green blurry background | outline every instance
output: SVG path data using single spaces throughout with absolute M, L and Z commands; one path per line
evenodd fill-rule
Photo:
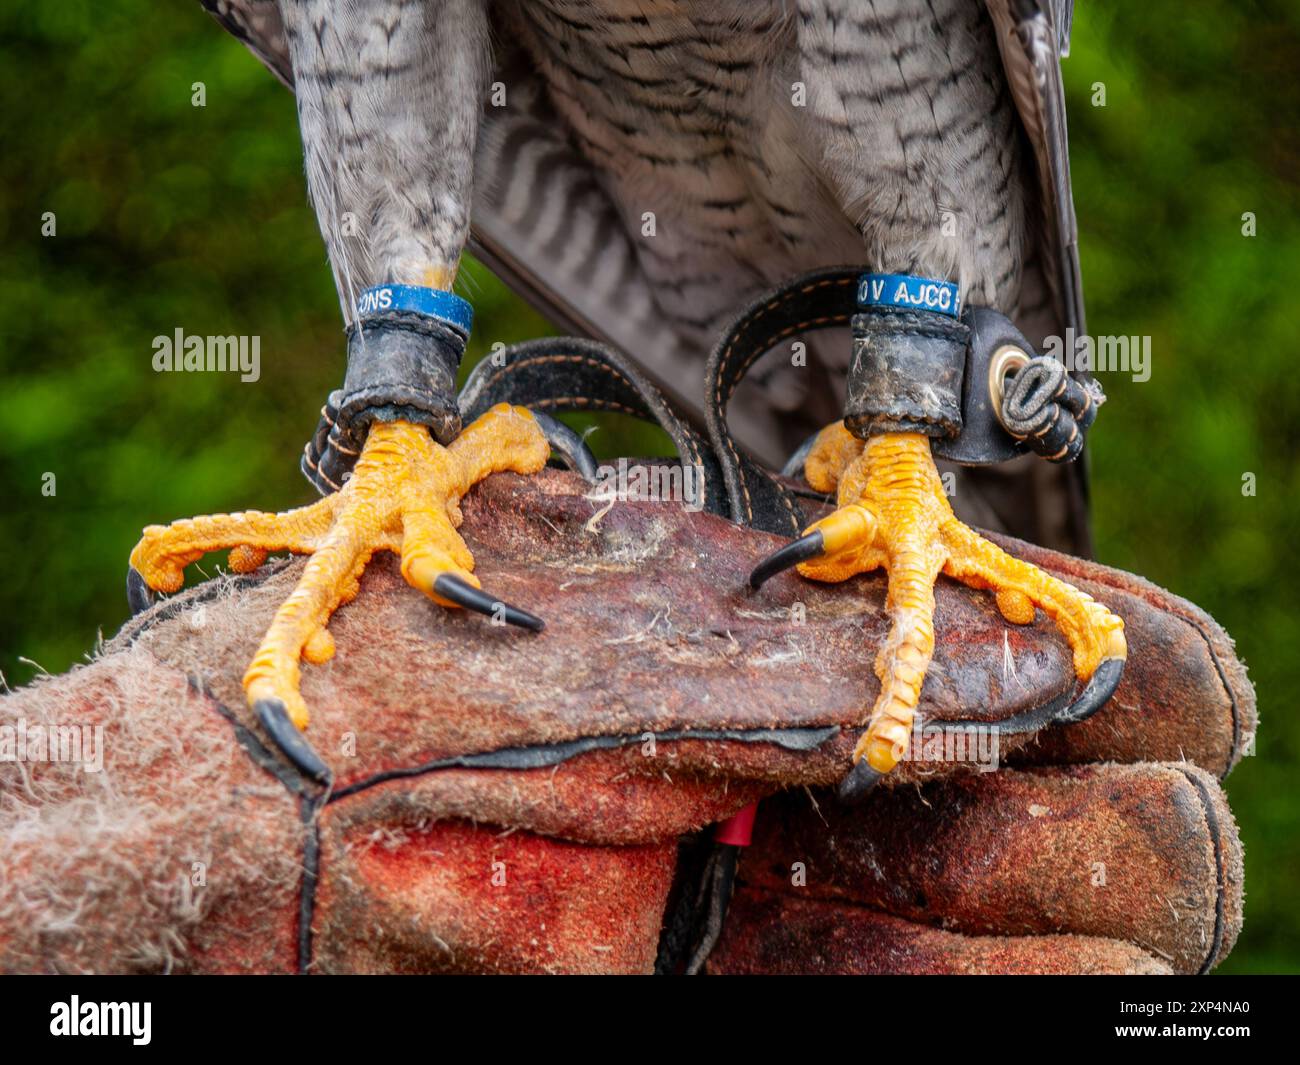
M 285 508 L 313 498 L 296 462 L 325 394 L 342 380 L 343 348 L 336 297 L 304 188 L 292 97 L 192 2 L 62 0 L 3 7 L 0 52 L 0 467 L 3 477 L 0 667 L 10 687 L 75 664 L 126 618 L 123 583 L 127 555 L 143 525 L 206 512 Z M 1299 715 L 1294 705 L 1300 626 L 1295 604 L 1300 390 L 1295 337 L 1300 157 L 1300 12 L 1297 5 L 1215 0 L 1188 7 L 1178 0 L 1109 5 L 1081 0 L 1065 72 L 1071 100 L 1072 155 L 1090 325 L 1095 334 L 1151 334 L 1154 372 L 1144 385 L 1108 374 L 1109 401 L 1092 444 L 1098 556 L 1198 602 L 1231 631 L 1257 685 L 1263 725 L 1256 754 L 1227 783 L 1247 848 L 1246 928 L 1224 971 L 1300 971 Z M 151 338 L 180 326 L 189 334 L 260 334 L 263 378 L 255 386 L 221 375 L 153 374 Z M 480 337 L 511 341 L 549 331 L 481 266 L 468 266 Z M 42 213 L 56 213 L 57 237 L 41 237 Z M 206 84 L 206 107 L 191 106 L 192 83 Z M 1256 214 L 1258 235 L 1242 236 L 1243 212 Z M 1243 496 L 1243 474 L 1256 475 L 1257 495 Z M 55 474 L 56 495 L 41 494 L 44 474 Z M 1105 107 L 1092 105 L 1096 82 L 1105 83 Z

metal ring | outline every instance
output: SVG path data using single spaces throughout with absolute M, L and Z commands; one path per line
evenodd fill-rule
M 999 423 L 1006 427 L 1002 414 L 1002 405 L 1006 377 L 1013 371 L 1022 369 L 1029 364 L 1030 358 L 1022 349 L 1013 344 L 1004 344 L 995 350 L 989 362 L 988 381 L 989 396 L 994 411 Z

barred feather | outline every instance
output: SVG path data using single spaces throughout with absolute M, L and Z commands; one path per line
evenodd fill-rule
M 681 402 L 699 408 L 704 354 L 721 324 L 753 294 L 801 271 L 841 262 L 954 277 L 970 298 L 1012 312 L 1032 338 L 1083 323 L 1058 57 L 1068 37 L 1069 2 L 1044 0 L 556 0 L 203 0 L 205 6 L 297 92 L 311 193 L 347 314 L 352 291 L 367 284 L 453 266 L 468 240 L 513 284 L 562 325 L 612 340 L 629 350 Z M 814 349 L 826 364 L 813 373 L 770 370 L 767 388 L 742 392 L 732 410 L 739 438 L 768 461 L 779 461 L 794 439 L 835 410 L 834 383 L 847 361 L 848 345 L 819 342 Z M 1076 485 L 1062 509 L 1080 546 L 1082 493 Z M 484 105 L 492 77 L 504 84 L 507 106 Z M 344 214 L 361 219 L 360 233 L 345 231 Z

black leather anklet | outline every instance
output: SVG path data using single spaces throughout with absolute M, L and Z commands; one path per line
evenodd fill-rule
M 355 464 L 370 428 L 375 422 L 401 420 L 425 426 L 438 443 L 447 445 L 463 428 L 454 385 L 467 338 L 454 327 L 429 316 L 406 311 L 392 311 L 365 319 L 348 330 L 348 366 L 343 388 L 332 393 L 322 410 L 317 429 L 304 451 L 300 468 L 322 494 L 338 490 Z
M 862 438 L 874 433 L 920 433 L 933 437 L 957 437 L 962 431 L 962 389 L 970 327 L 962 320 L 931 311 L 880 308 L 862 311 L 852 317 L 853 354 L 848 373 L 844 422 L 849 431 Z

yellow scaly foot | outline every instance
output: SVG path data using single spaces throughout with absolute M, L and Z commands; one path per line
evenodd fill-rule
M 941 572 L 976 588 L 995 590 L 999 610 L 1010 623 L 1027 624 L 1033 620 L 1036 606 L 1046 610 L 1071 643 L 1076 676 L 1087 685 L 1063 719 L 1080 719 L 1104 703 L 1118 682 L 1127 651 L 1122 619 L 1078 589 L 1006 553 L 959 521 L 948 503 L 927 437 L 919 434 L 879 434 L 863 442 L 837 422 L 820 433 L 807 457 L 804 476 L 815 490 L 828 493 L 838 488 L 838 510 L 810 526 L 803 536 L 766 559 L 750 575 L 753 588 L 793 564 L 806 577 L 834 583 L 883 566 L 888 574 L 887 609 L 891 617 L 891 632 L 874 665 L 882 687 L 853 755 L 853 769 L 840 788 L 844 798 L 856 798 L 890 771 L 906 753 L 921 688 L 934 649 L 934 583 Z
M 570 455 L 573 445 L 585 449 L 575 435 L 548 417 L 502 403 L 472 422 L 447 448 L 436 443 L 424 427 L 401 421 L 375 423 L 352 474 L 341 490 L 309 506 L 279 514 L 252 512 L 201 517 L 146 528 L 130 559 L 129 586 L 140 582 L 162 593 L 179 591 L 185 566 L 211 551 L 231 548 L 230 568 L 240 573 L 256 569 L 273 550 L 312 555 L 293 593 L 280 607 L 242 681 L 249 702 L 273 738 L 306 773 L 324 780 L 328 768 L 302 736 L 309 714 L 299 690 L 300 658 L 320 664 L 334 655 L 334 644 L 326 626 L 333 612 L 358 594 L 360 577 L 374 551 L 388 550 L 401 555 L 401 571 L 408 582 L 444 607 L 464 606 L 538 632 L 544 625 L 539 617 L 499 602 L 480 590 L 471 553 L 456 530 L 462 521 L 459 502 L 475 483 L 494 472 L 536 473 L 545 465 L 553 444 Z

